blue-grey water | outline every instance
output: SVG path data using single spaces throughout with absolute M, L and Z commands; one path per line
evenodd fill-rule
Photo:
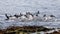
M 58 20 L 59 18 L 60 20 L 60 0 L 0 0 L 0 29 L 5 29 L 10 26 L 29 26 L 27 25 L 34 26 L 32 25 L 43 26 L 49 28 L 60 28 L 60 22 L 59 21 L 55 22 L 56 21 L 50 22 L 43 22 L 37 21 L 25 22 L 21 22 L 17 20 L 16 21 L 8 20 L 10 21 L 3 20 L 6 18 L 4 14 L 6 13 L 10 15 L 11 13 L 11 15 L 18 14 L 21 12 L 21 13 L 28 12 L 28 11 L 33 13 L 38 11 L 39 10 L 41 14 L 52 14 L 56 16 Z

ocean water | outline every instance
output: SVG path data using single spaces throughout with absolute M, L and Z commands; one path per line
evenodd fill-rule
M 41 14 L 45 14 L 49 15 L 52 14 L 56 16 L 59 21 L 60 17 L 60 0 L 0 0 L 0 29 L 5 29 L 10 26 L 25 26 L 23 25 L 27 26 L 30 25 L 31 26 L 35 25 L 39 26 L 43 26 L 49 28 L 60 28 L 60 21 L 47 22 L 43 22 L 42 20 L 42 22 L 38 21 L 24 22 L 21 22 L 17 20 L 15 21 L 11 20 L 7 21 L 4 19 L 6 19 L 5 14 L 6 13 L 10 15 L 19 14 L 21 12 L 22 13 L 29 12 L 34 13 L 38 11 L 40 11 Z

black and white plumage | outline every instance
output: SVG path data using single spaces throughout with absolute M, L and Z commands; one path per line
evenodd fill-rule
M 16 20 L 16 19 L 21 21 L 25 21 L 34 20 L 34 19 L 40 21 L 38 20 L 43 21 L 53 20 L 55 17 L 54 15 L 48 15 L 47 17 L 47 14 L 42 15 L 42 13 L 41 15 L 39 11 L 33 14 L 29 12 L 27 12 L 24 14 L 20 13 L 19 15 L 16 14 L 12 16 L 8 16 L 6 13 L 5 15 L 7 19 L 5 20 Z
M 56 17 L 54 15 L 50 15 L 50 17 Z
M 10 19 L 9 18 L 9 17 L 6 13 L 5 15 L 7 19 L 6 20 Z
M 13 20 L 18 19 L 14 16 L 10 16 L 12 15 L 8 16 L 6 13 L 5 15 L 7 19 L 5 20 Z
M 51 21 L 56 17 L 54 15 L 50 15 L 48 16 L 45 14 L 43 15 L 44 21 Z

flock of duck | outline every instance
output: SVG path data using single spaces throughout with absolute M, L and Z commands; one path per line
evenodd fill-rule
M 38 15 L 41 13 L 38 11 L 37 12 L 33 14 L 29 12 L 27 12 L 24 14 L 20 13 L 19 15 L 16 14 L 12 16 L 13 15 L 7 16 L 9 15 L 5 14 L 6 18 L 5 20 L 17 20 L 18 19 L 20 21 L 30 21 L 35 20 L 46 21 L 51 20 L 56 17 L 53 15 L 49 15 L 48 17 L 45 13 L 42 17 Z

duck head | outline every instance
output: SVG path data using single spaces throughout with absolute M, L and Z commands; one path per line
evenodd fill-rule
M 16 15 L 15 13 L 14 17 L 18 18 L 19 16 L 20 15 Z
M 24 15 L 20 13 L 20 16 Z
M 37 17 L 39 13 L 40 14 L 39 10 L 36 14 Z
M 6 20 L 10 19 L 9 18 L 9 17 L 6 13 L 5 15 L 7 19 Z
M 44 14 L 43 17 L 46 17 L 46 14 Z
M 56 17 L 54 15 L 50 15 L 50 17 Z

